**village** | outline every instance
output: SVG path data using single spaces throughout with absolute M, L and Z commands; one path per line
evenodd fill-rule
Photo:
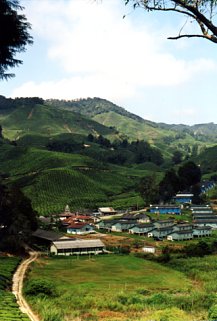
M 187 193 L 178 193 L 175 197 L 175 204 L 150 204 L 151 207 L 135 211 L 117 211 L 111 207 L 101 207 L 95 212 L 86 214 L 82 213 L 72 213 L 69 206 L 67 204 L 63 213 L 49 217 L 40 217 L 40 228 L 33 233 L 33 237 L 36 243 L 40 245 L 45 246 L 48 252 L 53 255 L 74 255 L 107 253 L 106 245 L 103 243 L 102 236 L 107 235 L 133 235 L 147 238 L 151 241 L 186 241 L 204 237 L 210 237 L 215 229 L 217 231 L 217 214 L 214 207 L 209 204 L 197 205 L 192 205 L 192 200 L 193 194 Z M 145 252 L 155 253 L 155 248 L 144 242 L 142 249 Z M 190 220 L 182 219 L 183 213 L 188 210 Z M 213 188 L 212 184 L 206 189 Z

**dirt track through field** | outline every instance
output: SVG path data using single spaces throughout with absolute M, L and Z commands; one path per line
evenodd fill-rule
M 26 271 L 27 271 L 29 264 L 36 260 L 39 254 L 36 252 L 29 252 L 30 257 L 22 262 L 19 266 L 14 275 L 13 278 L 12 293 L 16 296 L 17 302 L 19 306 L 21 311 L 26 314 L 27 314 L 31 321 L 40 321 L 40 320 L 37 315 L 35 315 L 24 298 L 22 294 L 23 283 Z

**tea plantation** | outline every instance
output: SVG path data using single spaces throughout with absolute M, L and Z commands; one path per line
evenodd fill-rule
M 16 299 L 14 295 L 10 290 L 11 290 L 12 278 L 14 272 L 20 260 L 19 258 L 13 257 L 0 257 L 0 321 L 29 321 L 29 319 L 26 315 L 21 312 L 16 302 Z

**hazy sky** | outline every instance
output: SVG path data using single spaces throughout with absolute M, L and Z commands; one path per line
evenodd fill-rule
M 27 52 L 19 56 L 23 61 L 23 65 L 13 70 L 16 75 L 14 79 L 0 83 L 1 89 L 1 94 L 7 97 L 27 97 L 36 96 L 46 98 L 73 99 L 91 97 L 99 97 L 107 99 L 144 118 L 157 122 L 194 124 L 199 123 L 216 122 L 217 70 L 217 45 L 202 39 L 184 39 L 175 41 L 167 40 L 167 36 L 177 35 L 186 21 L 183 16 L 151 13 L 146 13 L 141 9 L 134 10 L 129 6 L 125 6 L 123 0 L 21 0 L 28 20 L 32 25 L 32 34 L 34 38 L 34 44 L 27 48 Z M 191 30 L 197 27 L 190 21 L 185 26 L 185 30 Z

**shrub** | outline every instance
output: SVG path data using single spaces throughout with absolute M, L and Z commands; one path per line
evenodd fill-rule
M 175 308 L 170 308 L 172 309 L 159 310 L 152 314 L 152 318 L 150 319 L 157 321 L 185 321 L 189 320 L 189 318 L 185 313 L 185 312 L 179 309 Z
M 216 304 L 212 306 L 211 307 L 209 310 L 208 315 L 209 321 L 213 321 L 217 320 L 217 304 Z
M 37 295 L 56 296 L 57 294 L 56 288 L 55 288 L 54 284 L 46 280 L 38 279 L 37 280 L 33 280 L 28 282 L 25 289 L 25 294 L 28 295 L 36 296 Z

